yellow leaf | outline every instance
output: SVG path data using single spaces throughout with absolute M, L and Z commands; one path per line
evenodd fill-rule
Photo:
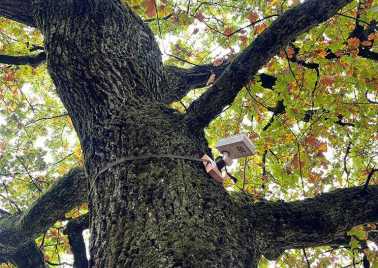
M 320 143 L 317 149 L 318 149 L 319 152 L 327 152 L 328 148 L 327 149 L 327 144 L 325 143 Z

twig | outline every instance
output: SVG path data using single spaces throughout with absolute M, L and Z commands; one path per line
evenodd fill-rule
M 308 268 L 312 267 L 311 266 L 311 265 L 308 258 L 305 248 L 303 248 L 302 251 L 304 255 L 307 265 Z
M 378 169 L 373 168 L 369 173 L 366 181 L 364 187 L 365 192 L 368 188 L 370 181 L 374 174 L 374 173 L 378 171 Z
M 34 178 L 29 171 L 28 167 L 25 164 L 21 158 L 16 156 L 16 158 L 20 163 L 26 172 L 31 181 L 31 182 L 40 193 L 42 192 L 42 190 L 38 184 L 36 182 Z
M 68 116 L 68 113 L 63 113 L 63 114 L 51 116 L 49 117 L 45 117 L 39 118 L 30 122 L 25 125 L 25 127 L 27 127 L 38 122 L 43 120 L 47 120 L 63 117 Z
M 158 20 L 167 20 L 173 16 L 174 14 L 175 13 L 170 13 L 169 15 L 159 18 L 160 19 L 156 18 L 153 18 L 144 20 L 145 23 L 155 22 L 153 21 Z

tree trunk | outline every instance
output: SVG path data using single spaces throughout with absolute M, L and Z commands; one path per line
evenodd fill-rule
M 104 169 L 114 162 L 124 157 L 167 154 L 199 158 L 209 150 L 203 133 L 193 133 L 181 115 L 162 104 L 163 94 L 167 86 L 163 78 L 160 52 L 149 28 L 126 7 L 114 0 L 59 1 L 51 0 L 35 0 L 33 5 L 36 20 L 45 37 L 48 66 L 59 95 L 70 115 L 80 139 L 85 158 L 85 163 L 90 185 L 89 204 L 91 216 L 90 267 L 202 267 L 206 265 L 225 267 L 255 267 L 259 254 L 254 246 L 254 230 L 248 230 L 245 218 L 239 208 L 232 203 L 220 184 L 215 183 L 205 172 L 201 162 L 171 158 L 158 158 L 129 161 Z
M 221 185 L 217 184 L 205 174 L 201 163 L 184 160 L 160 158 L 121 163 L 100 175 L 93 186 L 93 191 L 90 195 L 91 227 L 92 238 L 91 247 L 91 267 L 201 267 L 207 265 L 226 267 L 250 267 L 256 254 L 253 249 L 251 238 L 242 237 L 245 231 L 240 230 L 241 222 L 240 212 L 233 206 Z M 131 115 L 117 127 L 112 127 L 112 133 L 107 132 L 105 148 L 113 148 L 105 153 L 105 159 L 115 154 L 120 156 L 141 155 L 147 153 L 162 154 L 189 155 L 198 157 L 206 148 L 204 142 L 198 140 L 190 134 L 190 130 L 180 124 L 177 116 L 169 111 L 150 109 Z M 105 140 L 105 133 L 98 133 L 98 137 Z M 98 160 L 87 159 L 88 162 L 94 162 Z

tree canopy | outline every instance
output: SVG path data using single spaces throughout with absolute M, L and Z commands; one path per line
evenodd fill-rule
M 238 179 L 236 183 L 228 178 L 223 185 L 231 196 L 239 192 L 253 204 L 265 204 L 271 201 L 284 202 L 324 196 L 324 199 L 310 199 L 309 207 L 316 216 L 315 202 L 339 202 L 324 194 L 338 189 L 360 186 L 361 194 L 369 191 L 368 186 L 378 184 L 378 21 L 378 0 L 343 1 L 319 1 L 319 10 L 324 10 L 324 17 L 312 15 L 312 1 L 286 0 L 206 0 L 123 0 L 152 30 L 160 47 L 167 76 L 167 88 L 173 87 L 181 89 L 166 95 L 162 101 L 183 114 L 195 131 L 204 127 L 209 146 L 216 157 L 215 143 L 221 138 L 245 132 L 256 145 L 256 154 L 238 161 L 229 171 Z M 36 27 L 32 15 L 26 11 L 17 16 L 11 13 L 12 1 L 0 0 L 0 103 L 0 226 L 11 226 L 15 224 L 7 215 L 22 215 L 15 221 L 29 231 L 22 234 L 24 241 L 32 240 L 43 253 L 46 263 L 52 267 L 72 261 L 69 255 L 74 251 L 76 259 L 83 251 L 81 232 L 88 227 L 86 196 L 87 187 L 83 170 L 83 153 L 72 122 L 57 93 L 47 70 L 43 35 Z M 378 265 L 378 223 L 356 221 L 344 225 L 365 223 L 340 234 L 333 243 L 304 243 L 292 250 L 265 258 L 276 259 L 277 267 L 317 267 L 357 265 Z M 3 257 L 23 253 L 18 249 L 12 252 L 0 241 L 0 267 L 11 267 L 11 259 Z M 377 212 L 377 204 L 367 201 L 353 205 L 370 216 Z M 259 267 L 268 267 L 269 261 L 263 257 Z M 313 228 L 323 228 L 321 221 L 313 221 Z M 28 10 L 28 5 L 13 8 Z M 271 208 L 284 213 L 280 206 Z M 351 204 L 343 203 L 346 212 Z M 12 240 L 15 234 L 11 232 L 8 242 Z

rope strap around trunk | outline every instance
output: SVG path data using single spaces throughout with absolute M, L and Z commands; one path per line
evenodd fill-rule
M 146 155 L 130 157 L 123 157 L 115 161 L 110 163 L 100 170 L 95 176 L 93 180 L 90 184 L 89 194 L 90 192 L 91 194 L 94 185 L 96 182 L 99 176 L 108 170 L 125 162 L 134 161 L 152 159 L 165 158 L 172 159 L 176 159 L 187 160 L 197 162 L 209 162 L 206 160 L 201 160 L 203 159 L 188 156 L 184 156 L 169 154 L 152 154 L 150 155 Z

